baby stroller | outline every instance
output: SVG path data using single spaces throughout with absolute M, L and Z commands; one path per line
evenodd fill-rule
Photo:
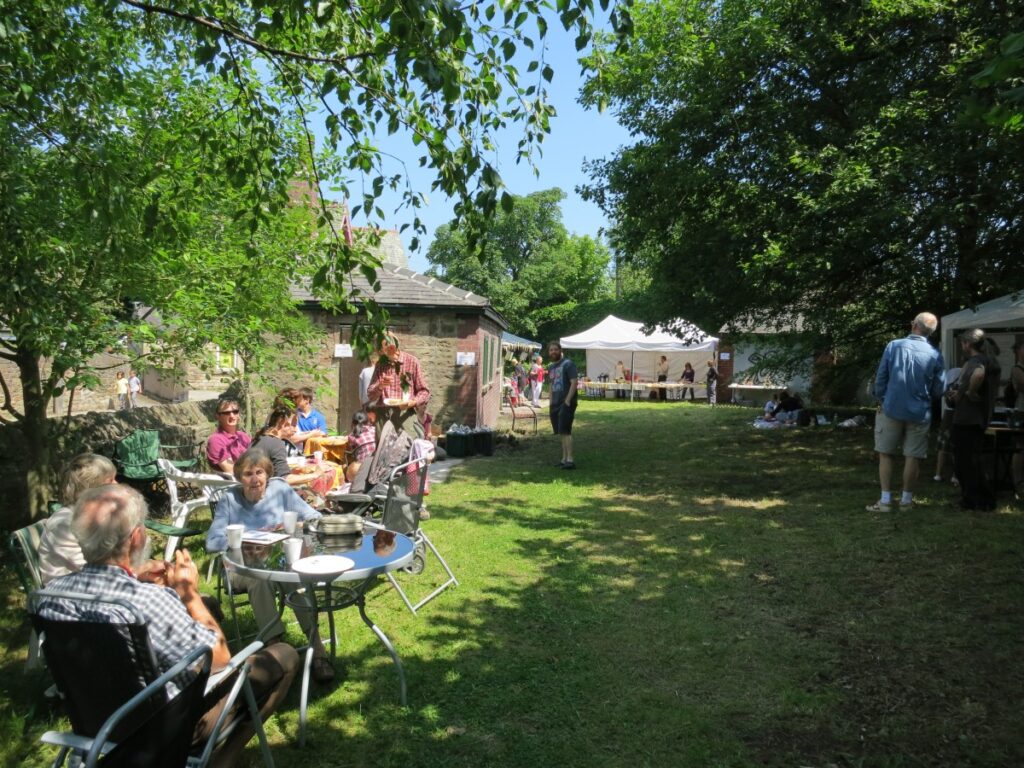
M 411 612 L 415 614 L 417 610 L 450 586 L 459 584 L 453 572 L 425 532 L 420 528 L 420 516 L 424 492 L 427 480 L 428 458 L 409 458 L 413 440 L 406 434 L 397 432 L 390 422 L 383 427 L 377 450 L 372 459 L 361 467 L 347 493 L 330 492 L 326 500 L 334 511 L 363 516 L 366 527 L 397 532 L 409 536 L 414 544 L 413 560 L 404 570 L 413 575 L 422 573 L 425 567 L 427 549 L 435 556 L 447 574 L 447 580 L 425 598 L 414 605 L 391 573 L 387 576 Z

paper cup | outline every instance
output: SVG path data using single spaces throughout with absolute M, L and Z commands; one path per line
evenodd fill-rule
M 243 533 L 245 529 L 244 525 L 240 524 L 231 524 L 225 527 L 227 539 L 227 544 L 230 549 L 239 549 L 241 546 Z
M 313 456 L 316 464 L 320 464 L 323 459 L 323 450 L 317 450 L 313 452 Z
M 283 541 L 284 552 L 288 563 L 291 564 L 302 558 L 303 539 L 299 538 L 290 538 Z
M 285 511 L 283 514 L 283 526 L 284 530 L 288 535 L 292 535 L 294 533 L 296 526 L 298 513 L 295 511 Z

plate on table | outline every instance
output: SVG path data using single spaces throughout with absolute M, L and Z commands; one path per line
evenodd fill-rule
M 406 402 L 404 399 L 398 398 L 387 398 L 383 400 L 385 406 L 394 407 L 399 406 Z
M 355 564 L 350 558 L 334 555 L 317 555 L 300 559 L 292 564 L 292 570 L 302 575 L 317 576 L 325 576 L 338 575 L 352 569 Z

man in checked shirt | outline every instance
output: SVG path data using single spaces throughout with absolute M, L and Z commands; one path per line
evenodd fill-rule
M 380 357 L 375 367 L 368 390 L 368 397 L 373 409 L 377 414 L 377 428 L 382 428 L 384 421 L 391 421 L 397 429 L 405 431 L 414 438 L 424 438 L 423 418 L 431 394 L 417 357 L 400 349 L 398 339 L 390 331 L 383 339 L 380 346 Z

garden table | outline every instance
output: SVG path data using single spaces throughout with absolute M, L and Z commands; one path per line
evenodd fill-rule
M 314 626 L 318 624 L 319 611 L 327 612 L 330 630 L 330 643 L 332 658 L 336 652 L 336 638 L 334 612 L 355 605 L 362 620 L 383 644 L 391 657 L 399 677 L 400 701 L 404 707 L 407 700 L 406 681 L 400 657 L 388 637 L 368 616 L 365 609 L 365 594 L 378 577 L 406 566 L 413 560 L 414 544 L 408 536 L 388 531 L 376 531 L 371 535 L 328 536 L 316 533 L 314 529 L 301 534 L 304 563 L 300 560 L 294 567 L 308 566 L 300 573 L 288 563 L 283 550 L 283 542 L 266 547 L 234 549 L 227 549 L 222 556 L 227 572 L 293 587 L 285 601 L 294 609 L 310 611 L 310 604 L 292 599 L 297 589 L 308 595 L 312 604 Z M 313 656 L 313 647 L 307 647 L 305 654 L 300 702 L 300 746 L 304 745 L 309 683 Z

